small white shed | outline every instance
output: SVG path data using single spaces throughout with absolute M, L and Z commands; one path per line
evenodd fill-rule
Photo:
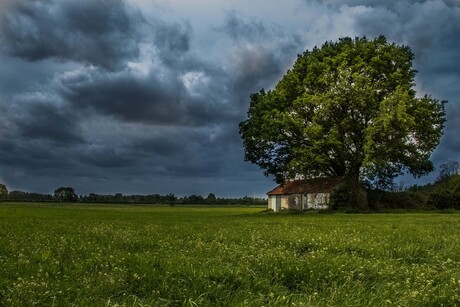
M 278 186 L 267 193 L 268 197 L 268 208 L 276 212 L 282 209 L 296 209 L 300 210 L 313 209 L 328 209 L 331 192 L 335 189 L 344 181 L 344 177 L 330 177 L 328 178 L 318 178 L 302 180 L 292 180 Z

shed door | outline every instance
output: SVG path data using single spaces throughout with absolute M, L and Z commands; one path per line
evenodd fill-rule
M 275 212 L 280 211 L 281 207 L 281 195 L 275 195 L 275 210 L 274 210 Z

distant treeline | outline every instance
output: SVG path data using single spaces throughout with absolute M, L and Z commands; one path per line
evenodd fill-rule
M 434 183 L 418 186 L 404 187 L 381 190 L 368 187 L 366 191 L 369 210 L 394 209 L 420 209 L 424 210 L 443 209 L 453 209 L 460 210 L 460 163 L 456 161 L 451 161 L 440 165 L 440 173 Z M 77 195 L 72 187 L 61 187 L 55 190 L 53 195 L 18 191 L 8 191 L 4 184 L 0 184 L 0 200 L 9 201 L 48 202 L 79 202 L 83 203 L 158 204 L 201 204 L 224 205 L 267 205 L 267 200 L 263 198 L 246 197 L 236 198 L 217 198 L 214 193 L 209 193 L 206 198 L 200 195 L 194 195 L 178 197 L 173 194 L 162 195 L 158 194 L 140 195 L 125 195 L 121 193 L 111 194 L 99 194 L 91 193 L 87 195 Z
M 31 201 L 44 202 L 48 202 L 55 201 L 53 195 L 47 194 L 34 193 L 19 191 L 11 191 L 6 194 L 8 195 L 3 195 L 2 199 L 4 200 L 13 201 Z
M 436 210 L 453 209 L 460 210 L 460 177 L 458 164 L 454 164 L 455 167 L 452 172 L 446 173 L 441 173 L 434 183 L 423 185 L 414 185 L 398 191 L 369 191 L 368 194 L 369 205 L 371 209 L 414 209 Z
M 20 191 L 4 191 L 1 195 L 1 200 L 8 201 L 47 202 L 70 202 L 93 203 L 128 203 L 151 204 L 204 204 L 227 205 L 265 205 L 267 201 L 263 198 L 258 198 L 245 196 L 240 198 L 217 198 L 212 192 L 206 197 L 199 195 L 194 195 L 178 197 L 173 194 L 162 195 L 158 194 L 140 195 L 124 195 L 120 193 L 113 194 L 101 194 L 91 193 L 87 195 L 82 195 L 78 196 L 71 187 L 60 187 L 54 191 L 54 195 L 48 194 L 33 193 Z
M 177 197 L 173 194 L 162 195 L 158 194 L 142 195 L 124 195 L 120 193 L 112 195 L 91 193 L 88 195 L 78 197 L 80 202 L 89 203 L 134 203 L 157 204 L 242 204 L 246 205 L 257 204 L 266 204 L 267 200 L 263 198 L 246 197 L 238 198 L 217 198 L 212 192 L 206 197 L 199 195 L 194 195 L 179 197 Z

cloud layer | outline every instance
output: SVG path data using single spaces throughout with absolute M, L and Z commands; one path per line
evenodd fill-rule
M 460 80 L 460 9 L 456 1 L 388 1 L 384 6 L 377 1 L 345 1 L 338 5 L 333 1 L 295 1 L 281 5 L 276 1 L 234 1 L 230 3 L 215 4 L 199 1 L 192 6 L 186 1 L 158 2 L 153 4 L 142 1 L 82 1 L 20 0 L 4 2 L 0 15 L 0 177 L 10 188 L 49 193 L 62 184 L 74 186 L 78 193 L 148 193 L 205 194 L 212 192 L 222 196 L 263 195 L 273 185 L 258 168 L 243 161 L 242 145 L 238 133 L 238 123 L 245 118 L 250 93 L 273 86 L 292 64 L 297 55 L 306 49 L 343 36 L 375 36 L 383 34 L 396 43 L 410 45 L 416 56 L 415 66 L 419 71 L 416 89 L 421 93 L 429 92 L 439 99 L 448 99 L 448 122 L 443 140 L 434 156 L 435 163 L 458 159 L 460 148 L 454 137 L 460 115 L 458 100 L 460 93 L 456 85 Z

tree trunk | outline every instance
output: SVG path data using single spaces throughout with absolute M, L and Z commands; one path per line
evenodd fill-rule
M 355 173 L 350 173 L 345 176 L 346 183 L 349 190 L 348 205 L 349 207 L 358 209 L 362 210 L 369 209 L 368 205 L 367 192 L 359 181 L 359 176 Z

